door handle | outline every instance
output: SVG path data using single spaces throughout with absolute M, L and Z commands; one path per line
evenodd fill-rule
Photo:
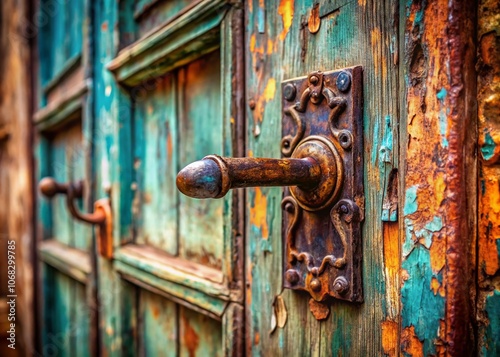
M 84 190 L 84 186 L 83 181 L 77 181 L 65 183 L 57 182 L 53 177 L 44 177 L 39 183 L 39 189 L 44 196 L 50 199 L 59 194 L 66 195 L 66 201 L 67 207 L 73 217 L 78 220 L 86 223 L 98 225 L 97 233 L 99 254 L 104 257 L 109 259 L 113 257 L 112 240 L 112 212 L 109 198 L 98 199 L 94 204 L 94 213 L 84 213 L 79 211 L 75 203 L 76 199 L 82 198 Z
M 306 290 L 316 302 L 334 298 L 355 302 L 363 302 L 361 275 L 361 226 L 364 202 L 363 179 L 362 81 L 362 67 L 356 66 L 335 71 L 325 72 L 315 71 L 306 76 L 282 81 L 282 122 L 281 159 L 263 158 L 232 158 L 210 155 L 185 167 L 178 173 L 176 181 L 178 189 L 185 195 L 196 198 L 219 198 L 225 196 L 229 189 L 259 186 L 284 186 L 282 236 L 285 248 L 283 276 L 284 287 L 296 290 Z

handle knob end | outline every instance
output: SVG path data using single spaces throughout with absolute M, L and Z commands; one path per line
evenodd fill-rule
M 44 177 L 39 183 L 39 188 L 42 194 L 48 198 L 52 198 L 53 197 L 57 194 L 61 192 L 61 188 L 59 184 L 56 182 L 54 178 L 50 177 Z
M 176 183 L 179 190 L 184 194 L 190 197 L 197 198 L 218 198 L 222 188 L 222 173 L 218 164 L 213 159 L 204 159 L 191 163 L 180 171 L 177 176 Z

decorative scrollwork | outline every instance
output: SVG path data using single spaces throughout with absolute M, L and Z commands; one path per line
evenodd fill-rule
M 289 213 L 291 217 L 287 228 L 286 235 L 286 242 L 290 243 L 290 248 L 295 249 L 295 241 L 293 238 L 294 229 L 296 228 L 297 223 L 299 219 L 300 211 L 301 210 L 296 200 L 291 196 L 287 196 L 282 200 L 281 205 L 282 209 Z
M 284 156 L 289 157 L 293 152 L 295 148 L 302 138 L 304 134 L 305 130 L 305 126 L 302 119 L 294 107 L 289 107 L 284 110 L 285 114 L 290 115 L 294 121 L 296 125 L 297 129 L 295 136 L 289 135 L 284 136 L 281 142 L 281 151 Z

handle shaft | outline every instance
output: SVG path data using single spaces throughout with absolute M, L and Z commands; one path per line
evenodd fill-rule
M 320 165 L 313 158 L 295 159 L 244 158 L 229 158 L 210 155 L 201 160 L 190 164 L 180 171 L 177 177 L 177 187 L 185 195 L 196 198 L 221 198 L 232 188 L 238 188 L 262 186 L 299 186 L 304 188 L 313 187 L 320 181 L 321 175 Z

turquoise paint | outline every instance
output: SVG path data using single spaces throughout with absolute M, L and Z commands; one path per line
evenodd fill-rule
M 489 322 L 485 330 L 485 334 L 483 340 L 482 355 L 486 357 L 500 356 L 500 290 L 495 290 L 494 292 L 486 297 L 485 311 L 487 315 Z
M 373 142 L 372 141 L 371 160 L 372 164 L 376 164 L 377 157 L 379 150 L 377 150 L 377 149 L 379 145 L 379 119 L 375 117 L 373 132 L 374 133 L 369 136 L 372 138 Z
M 441 230 L 443 227 L 443 223 L 441 217 L 439 217 L 435 216 L 431 222 L 427 223 L 423 229 L 419 231 L 415 232 L 416 237 L 420 238 L 424 238 L 424 240 L 423 245 L 428 249 L 429 249 L 432 243 L 433 232 L 437 232 Z
M 405 201 L 405 205 L 403 211 L 404 215 L 408 215 L 412 214 L 416 212 L 418 208 L 417 197 L 417 189 L 418 187 L 419 186 L 416 185 L 409 187 L 406 191 Z
M 483 146 L 482 144 L 481 151 L 482 155 L 485 160 L 490 160 L 494 155 L 496 145 L 492 137 L 488 131 L 485 135 L 485 138 Z
M 436 95 L 439 100 L 440 100 L 439 125 L 440 134 L 442 135 L 442 146 L 444 147 L 448 147 L 448 141 L 446 137 L 447 129 L 447 112 L 445 109 L 444 105 L 444 101 L 447 95 L 447 92 L 445 88 L 442 88 Z
M 445 299 L 438 294 L 435 295 L 431 288 L 431 281 L 433 277 L 441 281 L 442 277 L 441 274 L 433 274 L 431 269 L 430 256 L 430 252 L 421 245 L 417 245 L 415 248 L 403 263 L 401 267 L 408 272 L 409 279 L 405 281 L 401 291 L 402 313 L 402 328 L 414 326 L 416 335 L 423 342 L 424 356 L 435 354 L 435 347 L 434 342 L 438 337 L 439 323 L 441 319 L 444 319 L 445 307 Z

